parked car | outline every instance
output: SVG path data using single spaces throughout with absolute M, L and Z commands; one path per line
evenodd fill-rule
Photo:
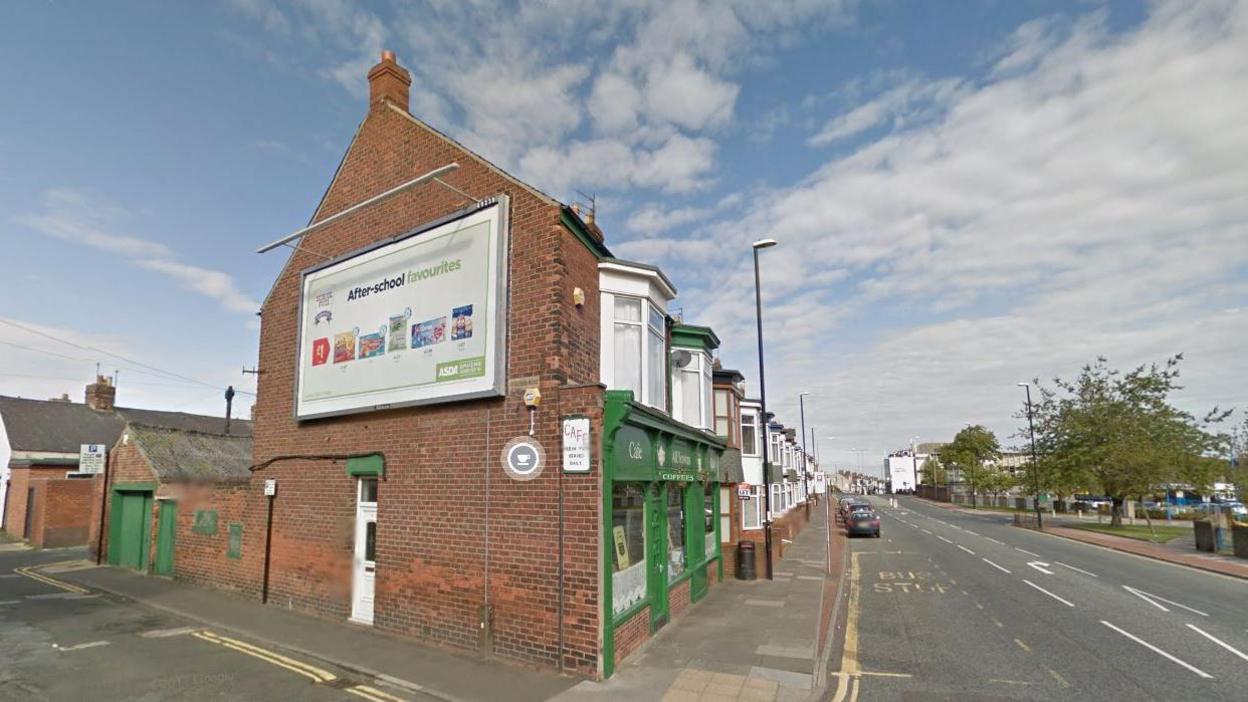
M 866 505 L 867 503 L 862 498 L 850 497 L 841 500 L 839 504 L 839 511 L 841 516 L 844 517 L 848 514 L 853 505 Z
M 852 537 L 858 535 L 867 535 L 878 539 L 880 535 L 880 524 L 879 515 L 868 509 L 855 511 L 850 514 L 846 520 L 846 530 L 847 536 Z

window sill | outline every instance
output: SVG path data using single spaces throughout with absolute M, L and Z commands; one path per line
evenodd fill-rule
M 649 599 L 644 598 L 637 603 L 631 606 L 623 612 L 617 615 L 613 614 L 612 621 L 612 626 L 616 629 L 650 605 Z

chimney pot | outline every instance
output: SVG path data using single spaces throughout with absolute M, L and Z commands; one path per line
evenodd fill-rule
M 368 77 L 370 88 L 370 106 L 385 100 L 391 102 L 405 111 L 409 111 L 409 96 L 411 81 L 410 73 L 397 63 L 394 52 L 389 49 L 382 52 L 380 62 L 369 70 Z

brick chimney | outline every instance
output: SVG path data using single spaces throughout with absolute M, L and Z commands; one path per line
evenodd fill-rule
M 409 90 L 411 83 L 410 73 L 396 62 L 394 51 L 384 50 L 381 56 L 381 61 L 368 72 L 368 79 L 370 87 L 370 106 L 384 99 L 389 101 L 405 111 L 409 111 Z
M 102 412 L 113 412 L 116 390 L 109 378 L 97 375 L 96 382 L 86 386 L 85 397 L 85 402 L 91 409 Z

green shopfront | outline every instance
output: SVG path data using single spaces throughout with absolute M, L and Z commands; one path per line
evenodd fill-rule
M 686 606 L 704 597 L 711 583 L 724 577 L 720 549 L 720 465 L 725 441 L 704 431 L 676 422 L 667 415 L 634 401 L 630 391 L 607 391 L 605 401 L 603 435 L 604 496 L 603 503 L 604 604 L 603 677 L 612 675 L 616 663 Z

